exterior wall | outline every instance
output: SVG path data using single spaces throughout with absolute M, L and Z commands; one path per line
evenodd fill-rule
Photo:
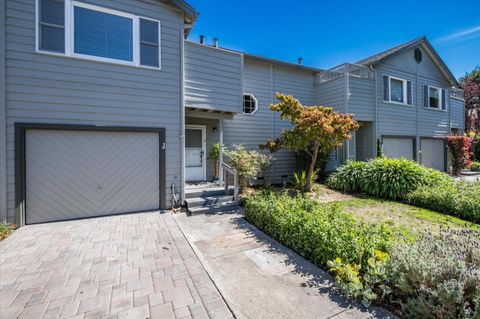
M 359 78 L 353 76 L 349 76 L 349 84 L 348 82 L 349 93 L 347 111 L 345 112 L 354 114 L 356 120 L 361 121 L 374 121 L 374 81 L 370 79 Z
M 276 92 L 291 94 L 297 98 L 305 105 L 315 104 L 314 79 L 314 72 L 276 64 L 246 58 L 244 62 L 243 81 L 243 92 L 254 94 L 258 101 L 258 110 L 252 115 L 238 114 L 231 120 L 224 120 L 224 144 L 228 147 L 234 144 L 241 144 L 250 149 L 258 149 L 258 145 L 265 143 L 267 139 L 278 137 L 282 129 L 288 126 L 288 123 L 280 120 L 278 115 L 269 110 L 270 104 L 275 103 L 275 96 Z M 269 175 L 271 182 L 277 183 L 283 180 L 282 176 L 287 175 L 290 179 L 296 166 L 294 153 L 281 151 L 274 154 L 274 163 Z
M 243 58 L 241 54 L 191 42 L 185 42 L 185 106 L 189 107 L 223 111 L 236 113 L 241 112 L 242 94 L 242 68 Z
M 170 185 L 174 183 L 179 189 L 181 177 L 180 159 L 181 95 L 182 79 L 181 74 L 183 30 L 183 15 L 165 3 L 153 0 L 138 1 L 124 0 L 88 0 L 89 3 L 156 19 L 161 20 L 161 30 L 162 70 L 153 70 L 43 54 L 35 52 L 35 8 L 33 0 L 6 0 L 6 62 L 7 152 L 7 189 L 8 221 L 13 222 L 15 218 L 15 177 L 14 148 L 14 126 L 17 122 L 114 126 L 162 127 L 166 129 L 166 172 L 167 204 L 171 201 Z
M 213 160 L 208 159 L 208 155 L 210 150 L 213 145 L 219 142 L 220 133 L 219 128 L 219 120 L 215 119 L 198 118 L 192 117 L 188 117 L 184 120 L 186 125 L 202 125 L 206 127 L 206 155 L 205 153 L 206 159 L 206 178 L 208 182 L 214 179 L 214 164 Z M 214 132 L 214 128 L 217 128 L 216 132 Z
M 451 112 L 459 112 L 459 107 L 463 113 L 463 105 L 456 104 L 452 105 L 447 105 L 447 111 L 435 110 L 424 108 L 423 95 L 423 85 L 433 85 L 447 90 L 450 86 L 443 74 L 442 74 L 425 51 L 423 49 L 423 60 L 418 65 L 414 59 L 413 49 L 400 54 L 394 55 L 375 67 L 376 71 L 378 118 L 378 126 L 377 137 L 385 135 L 411 136 L 416 138 L 416 158 L 420 159 L 419 153 L 420 147 L 420 137 L 442 137 L 447 136 L 450 132 L 450 116 Z M 389 75 L 399 77 L 407 80 L 412 81 L 413 101 L 412 106 L 389 103 L 383 101 L 383 89 L 382 75 Z
M 7 199 L 6 192 L 7 188 L 6 173 L 6 125 L 5 80 L 5 41 L 0 40 L 0 223 L 5 223 L 7 218 Z M 5 1 L 0 2 L 0 39 L 5 39 Z
M 464 100 L 456 98 L 450 97 L 449 103 L 449 107 L 451 114 L 451 126 L 452 128 L 456 128 L 460 130 L 459 133 L 463 133 L 463 132 L 465 128 L 465 119 Z
M 346 85 L 345 79 L 343 76 L 336 79 L 327 82 L 321 83 L 317 83 L 315 86 L 315 94 L 316 104 L 331 107 L 333 107 L 335 111 L 340 112 L 344 112 L 345 108 L 345 101 L 346 93 L 345 95 Z

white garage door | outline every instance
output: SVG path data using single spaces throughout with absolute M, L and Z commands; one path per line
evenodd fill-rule
M 386 157 L 395 158 L 404 158 L 412 160 L 414 159 L 414 155 L 413 138 L 387 137 L 383 138 L 383 139 L 383 152 Z
M 56 130 L 26 130 L 26 223 L 30 224 L 51 221 L 64 220 L 154 209 L 159 209 L 159 133 L 126 132 L 61 131 Z
M 443 140 L 439 139 L 432 139 L 422 138 L 421 141 L 421 161 L 422 165 L 442 171 L 446 170 L 445 169 L 445 145 Z

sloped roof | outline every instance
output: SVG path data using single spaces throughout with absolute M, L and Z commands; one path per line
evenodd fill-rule
M 185 1 L 181 0 L 167 0 L 166 2 L 170 3 L 172 5 L 177 7 L 183 11 L 184 12 L 185 22 L 184 36 L 187 37 L 193 27 L 194 24 L 196 20 L 199 15 L 199 12 L 195 10 L 192 6 Z
M 418 46 L 422 46 L 427 52 L 433 60 L 437 66 L 447 79 L 452 86 L 458 86 L 459 84 L 457 80 L 436 51 L 430 43 L 425 36 L 423 36 L 408 42 L 399 45 L 389 49 L 356 62 L 356 64 L 367 66 L 376 64 L 391 56 L 401 52 L 404 52 L 410 49 Z

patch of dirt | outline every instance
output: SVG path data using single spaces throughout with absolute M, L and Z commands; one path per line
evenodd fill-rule
M 310 194 L 311 198 L 323 203 L 333 202 L 338 201 L 344 201 L 356 199 L 358 197 L 356 197 L 352 195 L 346 194 L 333 190 L 323 187 L 321 189 L 317 191 Z

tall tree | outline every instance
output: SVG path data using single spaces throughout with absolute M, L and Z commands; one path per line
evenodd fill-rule
M 478 66 L 469 73 L 459 79 L 460 83 L 460 87 L 464 90 L 465 106 L 465 129 L 467 134 L 473 133 L 475 138 L 480 135 L 480 66 Z
M 283 148 L 288 150 L 297 152 L 304 151 L 310 156 L 310 161 L 307 173 L 306 182 L 304 186 L 304 191 L 309 192 L 312 186 L 312 177 L 315 172 L 315 167 L 318 156 L 327 156 L 346 141 L 352 138 L 351 132 L 359 128 L 357 122 L 353 119 L 353 115 L 334 112 L 332 108 L 321 106 L 302 106 L 300 102 L 292 96 L 283 94 L 277 93 L 276 97 L 280 103 L 270 105 L 270 110 L 280 113 L 281 120 L 288 120 L 293 124 L 291 128 L 283 130 L 279 138 L 267 141 L 263 146 L 273 152 Z

